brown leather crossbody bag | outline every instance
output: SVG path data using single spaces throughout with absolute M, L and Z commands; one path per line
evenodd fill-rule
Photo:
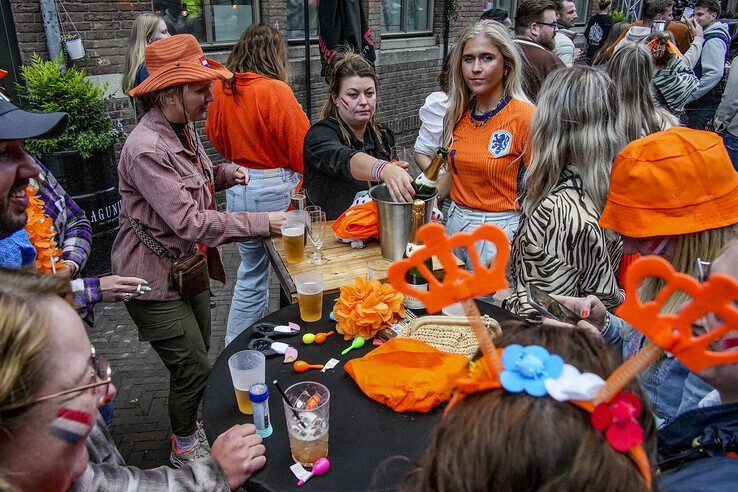
M 169 274 L 169 282 L 171 287 L 179 292 L 183 300 L 187 300 L 209 289 L 210 283 L 206 256 L 196 248 L 191 252 L 180 258 L 175 257 L 169 253 L 168 249 L 152 236 L 138 220 L 129 218 L 132 228 L 143 244 L 159 258 L 168 258 L 173 262 Z

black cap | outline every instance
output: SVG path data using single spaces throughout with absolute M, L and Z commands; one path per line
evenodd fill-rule
M 0 140 L 17 140 L 31 138 L 52 138 L 62 134 L 67 127 L 69 117 L 67 113 L 61 112 L 46 113 L 25 111 L 15 106 L 11 102 L 0 95 Z

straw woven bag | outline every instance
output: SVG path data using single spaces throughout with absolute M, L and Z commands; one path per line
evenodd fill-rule
M 478 351 L 479 345 L 470 327 L 466 316 L 425 316 L 413 320 L 406 325 L 397 337 L 418 339 L 441 351 L 465 355 L 470 358 Z M 493 339 L 500 335 L 502 331 L 498 322 L 485 314 L 483 320 Z

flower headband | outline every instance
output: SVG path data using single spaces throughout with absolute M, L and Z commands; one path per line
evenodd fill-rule
M 511 392 L 525 392 L 533 396 L 543 396 L 547 394 L 558 401 L 568 401 L 590 412 L 592 425 L 604 433 L 611 446 L 621 452 L 628 452 L 648 486 L 652 483 L 648 458 L 642 446 L 643 432 L 637 420 L 643 408 L 637 397 L 622 389 L 665 351 L 669 351 L 693 372 L 718 364 L 738 363 L 738 351 L 720 353 L 709 350 L 711 343 L 722 338 L 728 331 L 738 329 L 738 310 L 733 303 L 738 297 L 738 283 L 726 275 L 714 274 L 702 285 L 688 275 L 675 272 L 667 260 L 652 256 L 642 258 L 633 263 L 628 270 L 625 286 L 629 295 L 617 311 L 618 315 L 638 329 L 650 340 L 636 355 L 622 364 L 604 381 L 596 375 L 579 371 L 542 347 L 512 345 L 503 350 L 497 349 L 483 324 L 482 319 L 473 298 L 508 287 L 503 269 L 509 256 L 509 241 L 502 230 L 491 224 L 485 224 L 470 232 L 457 233 L 447 238 L 441 224 L 427 224 L 418 231 L 419 238 L 426 246 L 407 258 L 393 263 L 388 270 L 388 280 L 399 292 L 421 299 L 429 313 L 435 313 L 444 306 L 456 302 L 462 302 L 483 355 L 471 377 L 460 379 L 445 412 L 467 395 L 501 388 Z M 664 279 L 665 286 L 652 302 L 641 303 L 636 293 L 639 285 L 647 276 Z M 677 315 L 660 314 L 662 307 L 675 291 L 683 291 L 692 298 Z M 480 262 L 474 244 L 482 240 L 491 241 L 498 247 L 496 261 L 487 267 Z M 700 336 L 693 336 L 691 326 L 711 311 L 720 317 L 722 324 Z M 415 267 L 428 282 L 428 291 L 419 291 L 405 281 L 406 271 Z M 458 268 L 452 253 L 454 248 L 467 248 L 472 264 L 473 272 Z M 435 255 L 444 266 L 445 276 L 441 284 L 423 263 Z

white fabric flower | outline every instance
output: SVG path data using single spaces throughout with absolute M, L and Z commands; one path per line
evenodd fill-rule
M 544 385 L 547 392 L 551 397 L 558 401 L 566 401 L 570 400 L 589 401 L 593 399 L 599 390 L 604 384 L 604 380 L 598 375 L 591 373 L 582 373 L 575 367 L 568 364 L 564 364 L 561 374 L 556 379 L 548 379 L 544 381 Z

